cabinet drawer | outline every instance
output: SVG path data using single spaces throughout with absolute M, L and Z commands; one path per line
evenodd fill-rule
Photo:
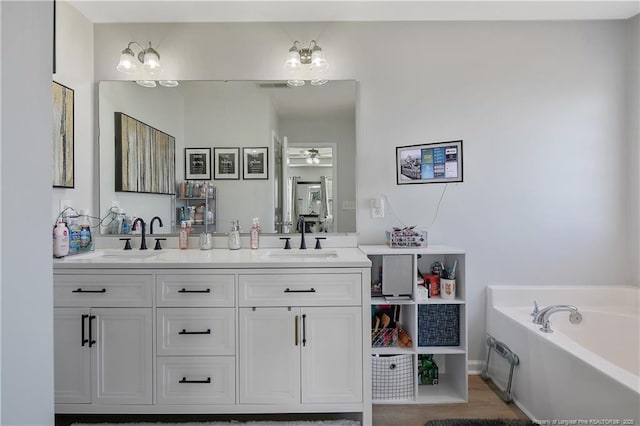
M 95 275 L 54 275 L 54 306 L 65 307 L 152 307 L 153 275 L 97 274 Z
M 239 306 L 324 306 L 361 305 L 361 274 L 333 273 L 335 274 L 283 274 L 239 275 Z
M 235 308 L 157 308 L 157 355 L 235 355 Z
M 157 306 L 166 306 L 187 307 L 191 306 L 210 307 L 234 307 L 234 275 L 158 275 L 156 281 Z
M 235 404 L 235 357 L 157 357 L 157 404 Z

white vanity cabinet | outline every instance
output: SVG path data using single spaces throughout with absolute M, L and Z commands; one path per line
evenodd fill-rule
M 54 329 L 55 399 L 57 404 L 152 404 L 152 397 L 152 342 L 151 275 L 125 275 L 113 274 L 103 275 L 83 274 L 79 275 L 56 275 L 54 297 Z
M 55 340 L 55 392 L 56 414 L 201 414 L 330 413 L 360 420 L 365 426 L 371 424 L 370 361 L 368 349 L 368 334 L 370 261 L 355 247 L 333 249 L 334 257 L 329 261 L 317 255 L 290 259 L 273 259 L 260 251 L 240 250 L 167 250 L 155 256 L 133 260 L 114 261 L 97 253 L 91 257 L 54 261 Z
M 278 404 L 355 403 L 362 401 L 362 350 L 361 276 L 357 274 L 339 273 L 307 274 L 239 275 L 240 308 L 239 319 L 240 350 L 240 403 Z

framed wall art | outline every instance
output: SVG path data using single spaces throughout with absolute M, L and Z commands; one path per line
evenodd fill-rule
M 168 134 L 146 124 L 121 112 L 115 112 L 115 191 L 163 194 L 175 194 L 175 138 Z
M 462 155 L 462 140 L 453 141 L 416 145 L 396 147 L 396 159 L 397 181 L 398 185 L 410 184 L 463 182 Z
M 268 179 L 268 147 L 247 147 L 243 149 L 243 179 Z
M 211 148 L 185 148 L 185 180 L 211 180 Z
M 240 148 L 214 148 L 214 179 L 227 179 L 231 180 L 235 179 L 239 179 L 240 160 L 239 156 L 240 152 Z
M 74 90 L 54 81 L 52 86 L 53 92 L 53 177 L 53 187 L 70 188 L 74 188 Z

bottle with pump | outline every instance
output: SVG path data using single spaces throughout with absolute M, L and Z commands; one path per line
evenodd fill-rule
M 64 222 L 60 219 L 59 219 L 56 226 L 53 231 L 53 255 L 58 258 L 66 256 L 69 252 L 69 233 L 67 228 Z
M 259 247 L 259 235 L 261 231 L 261 228 L 259 223 L 259 219 L 257 216 L 256 218 L 252 218 L 253 223 L 250 230 L 250 248 L 253 249 L 258 249 Z
M 187 225 L 185 221 L 181 221 L 181 227 L 179 233 L 179 248 L 182 249 L 187 249 L 188 247 L 188 234 Z
M 228 236 L 228 245 L 229 249 L 233 250 L 237 250 L 241 248 L 241 242 L 239 230 L 240 230 L 239 221 L 232 222 L 231 222 L 232 226 Z
M 80 210 L 80 217 L 79 221 L 80 231 L 80 251 L 82 252 L 91 251 L 92 247 L 91 222 L 87 213 L 87 210 Z
M 68 254 L 72 255 L 80 253 L 80 233 L 81 229 L 78 223 L 78 217 L 68 217 L 69 241 L 69 252 Z

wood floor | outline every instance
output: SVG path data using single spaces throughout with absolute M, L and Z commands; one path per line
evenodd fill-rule
M 482 418 L 527 419 L 526 415 L 513 404 L 505 404 L 478 375 L 469 375 L 469 402 L 465 404 L 419 405 L 414 404 L 406 405 L 395 405 L 389 404 L 373 406 L 373 426 L 424 426 L 425 421 L 456 418 Z M 130 421 L 161 422 L 178 422 L 191 421 L 195 422 L 218 421 L 228 421 L 232 418 L 220 418 L 219 416 L 183 415 L 141 416 L 133 415 L 56 415 L 56 426 L 68 426 L 76 422 L 121 422 Z M 245 416 L 241 419 L 234 415 L 233 419 L 245 421 L 252 420 L 293 420 L 293 419 L 260 415 L 255 416 Z M 328 419 L 327 414 L 316 416 L 311 416 L 306 420 L 321 419 Z
M 482 418 L 525 419 L 529 418 L 514 404 L 505 404 L 478 375 L 469 375 L 469 402 L 465 404 L 419 405 L 415 404 L 403 405 L 373 405 L 373 426 L 423 426 L 427 420 L 434 420 L 458 418 Z

